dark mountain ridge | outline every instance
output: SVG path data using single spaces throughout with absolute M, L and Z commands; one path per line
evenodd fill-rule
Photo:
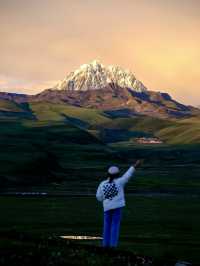
M 114 84 L 108 84 L 110 86 L 96 90 L 78 91 L 48 89 L 38 94 L 34 95 L 17 94 L 7 93 L 0 92 L 0 99 L 5 99 L 10 101 L 21 105 L 25 103 L 28 107 L 29 102 L 45 102 L 59 104 L 59 103 L 88 108 L 104 110 L 104 111 L 117 110 L 128 110 L 129 113 L 140 114 L 157 117 L 164 118 L 175 118 L 188 117 L 196 114 L 199 110 L 193 107 L 184 105 L 172 99 L 170 95 L 166 93 L 154 92 L 155 91 L 136 92 L 128 88 L 123 88 L 118 86 Z

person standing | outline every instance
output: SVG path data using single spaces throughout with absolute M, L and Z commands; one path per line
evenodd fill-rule
M 104 214 L 103 233 L 103 244 L 102 242 L 103 247 L 117 247 L 119 235 L 122 210 L 125 205 L 124 187 L 130 179 L 134 174 L 136 167 L 140 164 L 140 160 L 137 160 L 135 164 L 130 167 L 121 177 L 119 173 L 120 172 L 118 166 L 113 166 L 109 167 L 108 172 L 108 178 L 100 183 L 97 189 L 96 196 L 97 200 L 103 203 Z

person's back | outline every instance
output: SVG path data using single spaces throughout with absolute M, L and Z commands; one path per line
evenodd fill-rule
M 135 171 L 135 167 L 139 164 L 138 160 L 135 165 L 130 167 L 120 178 L 119 175 L 119 171 L 118 167 L 114 166 L 108 169 L 109 178 L 105 180 L 100 183 L 97 190 L 96 195 L 97 200 L 103 202 L 104 216 L 104 221 L 103 242 L 103 246 L 108 247 L 113 247 L 117 246 L 120 225 L 121 215 L 121 210 L 125 205 L 124 187 L 134 173 Z
M 135 170 L 135 169 L 132 165 L 125 174 L 121 177 L 116 178 L 111 181 L 107 179 L 101 182 L 97 190 L 96 196 L 99 201 L 103 201 L 104 212 L 105 211 L 112 209 L 123 207 L 125 206 L 124 187 L 125 185 L 129 180 L 133 174 Z

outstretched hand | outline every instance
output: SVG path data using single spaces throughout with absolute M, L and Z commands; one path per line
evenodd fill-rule
M 134 165 L 135 169 L 136 168 L 140 165 L 142 164 L 143 160 L 137 160 Z

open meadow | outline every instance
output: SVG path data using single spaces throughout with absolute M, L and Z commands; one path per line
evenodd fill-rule
M 121 228 L 120 244 L 118 248 L 150 256 L 157 259 L 164 258 L 170 258 L 176 260 L 180 259 L 192 262 L 198 265 L 199 261 L 200 215 L 200 198 L 196 196 L 174 196 L 164 195 L 144 196 L 127 196 L 127 206 L 123 211 L 123 220 Z M 33 235 L 43 236 L 78 235 L 101 236 L 102 218 L 102 210 L 100 204 L 97 203 L 94 197 L 34 197 L 25 198 L 23 197 L 0 197 L 0 210 L 2 214 L 0 221 L 1 232 L 24 232 Z M 85 243 L 90 244 L 101 245 L 100 240 L 92 241 L 81 240 Z
M 101 236 L 102 226 L 102 208 L 95 198 L 95 194 L 98 183 L 106 177 L 107 168 L 112 164 L 119 165 L 122 173 L 137 159 L 144 159 L 144 163 L 137 171 L 135 176 L 126 188 L 127 198 L 127 207 L 124 209 L 119 248 L 140 254 L 151 256 L 158 260 L 170 259 L 174 261 L 181 260 L 191 261 L 196 266 L 200 261 L 199 255 L 200 221 L 200 199 L 199 195 L 200 189 L 200 150 L 198 144 L 175 144 L 165 143 L 158 145 L 138 145 L 130 140 L 125 140 L 106 143 L 90 131 L 74 125 L 68 121 L 63 122 L 57 121 L 26 121 L 18 122 L 6 119 L 1 121 L 0 156 L 1 160 L 0 175 L 0 210 L 1 214 L 0 225 L 0 231 L 2 235 L 0 242 L 3 248 L 14 243 L 22 247 L 22 242 L 17 242 L 15 238 L 6 239 L 5 234 L 11 235 L 17 233 L 28 233 L 33 237 L 41 236 L 48 237 L 64 235 L 82 235 Z M 100 240 L 86 241 L 75 240 L 78 242 L 100 246 Z M 43 196 L 29 195 L 36 192 L 45 193 Z

